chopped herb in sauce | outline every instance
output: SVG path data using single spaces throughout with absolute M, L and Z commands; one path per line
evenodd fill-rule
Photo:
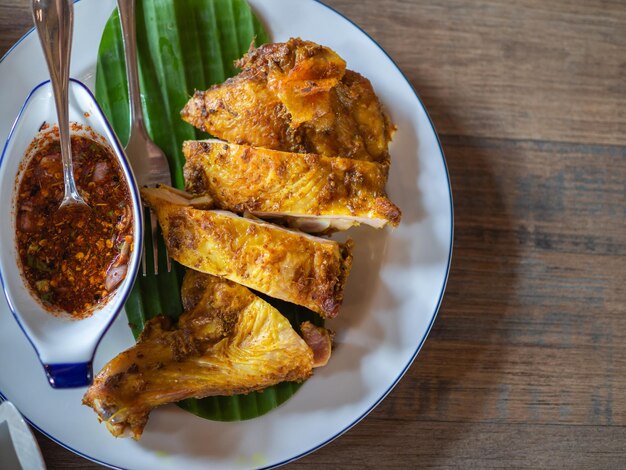
M 92 210 L 88 211 L 58 211 L 64 192 L 59 141 L 52 141 L 34 155 L 23 172 L 18 189 L 16 211 L 17 246 L 24 276 L 35 295 L 52 310 L 62 309 L 78 319 L 88 316 L 96 304 L 106 301 L 125 277 L 130 253 L 134 247 L 131 203 L 129 190 L 118 162 L 104 146 L 88 138 L 72 136 L 72 145 L 75 179 L 80 193 Z

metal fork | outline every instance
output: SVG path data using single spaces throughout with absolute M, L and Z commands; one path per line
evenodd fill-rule
M 150 138 L 146 130 L 140 97 L 140 90 L 137 65 L 137 54 L 135 24 L 135 0 L 117 0 L 123 38 L 130 103 L 130 110 L 131 124 L 129 140 L 125 148 L 126 154 L 130 161 L 137 180 L 140 186 L 153 186 L 161 184 L 171 185 L 171 175 L 167 159 L 164 153 Z M 150 233 L 152 245 L 153 267 L 154 275 L 158 274 L 158 225 L 156 215 L 150 210 L 149 222 L 152 229 L 144 233 Z M 147 276 L 146 252 L 144 248 L 142 260 L 142 275 Z M 167 266 L 167 272 L 171 271 L 170 257 L 166 254 Z

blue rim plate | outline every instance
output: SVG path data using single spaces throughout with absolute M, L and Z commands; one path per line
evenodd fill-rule
M 318 449 L 358 423 L 390 392 L 415 359 L 433 324 L 445 290 L 452 253 L 453 229 L 452 193 L 444 155 L 432 123 L 422 102 L 395 63 L 368 35 L 348 19 L 318 1 L 249 0 L 253 8 L 268 29 L 274 42 L 297 36 L 330 46 L 346 59 L 349 67 L 368 77 L 398 129 L 391 146 L 392 164 L 387 192 L 403 211 L 403 223 L 395 230 L 374 230 L 364 226 L 348 233 L 355 241 L 355 258 L 341 314 L 329 326 L 337 331 L 337 344 L 329 365 L 317 371 L 295 396 L 273 412 L 248 422 L 218 423 L 199 419 L 171 405 L 153 411 L 141 442 L 112 438 L 89 409 L 79 405 L 83 393 L 47 391 L 30 370 L 39 366 L 25 338 L 15 336 L 17 326 L 7 321 L 8 308 L 0 303 L 0 394 L 14 402 L 32 425 L 63 446 L 95 462 L 115 468 L 269 468 L 285 464 Z M 15 116 L 27 91 L 46 77 L 45 65 L 34 36 L 27 33 L 0 61 L 0 100 L 5 104 L 5 115 Z M 103 27 L 114 6 L 114 0 L 82 0 L 76 7 L 72 74 L 93 88 L 98 45 Z M 122 314 L 106 335 L 95 358 L 95 369 L 134 342 Z M 11 125 L 0 115 L 0 141 L 4 139 Z M 14 363 L 5 357 L 10 349 Z

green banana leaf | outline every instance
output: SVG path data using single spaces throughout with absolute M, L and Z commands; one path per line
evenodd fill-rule
M 268 36 L 245 0 L 136 0 L 136 20 L 139 74 L 146 125 L 153 140 L 167 155 L 175 186 L 182 189 L 184 185 L 182 144 L 184 140 L 206 138 L 207 134 L 202 133 L 180 119 L 179 112 L 196 89 L 205 89 L 238 73 L 232 63 L 246 53 L 253 40 L 257 46 L 268 41 Z M 96 97 L 122 143 L 128 140 L 130 123 L 127 85 L 121 29 L 117 9 L 107 23 L 101 41 L 98 56 L 96 82 Z M 132 333 L 137 337 L 149 319 L 162 314 L 177 318 L 182 312 L 180 289 L 185 269 L 173 261 L 172 271 L 167 273 L 165 257 L 159 256 L 159 275 L 138 276 L 125 307 Z M 248 419 L 262 415 L 281 404 L 296 392 L 300 384 L 286 382 L 259 392 L 229 397 L 211 397 L 199 400 L 189 399 L 178 404 L 183 408 L 206 419 L 228 421 Z M 306 309 L 287 303 L 266 298 L 297 327 L 301 321 L 308 320 L 321 325 L 319 317 Z M 153 272 L 151 243 L 148 236 L 145 245 L 148 274 Z M 159 254 L 165 254 L 163 239 L 159 237 Z M 149 213 L 146 211 L 146 220 L 149 227 Z

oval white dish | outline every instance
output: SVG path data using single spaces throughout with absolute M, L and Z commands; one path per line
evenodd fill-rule
M 403 210 L 403 221 L 398 229 L 379 231 L 366 227 L 349 232 L 356 242 L 354 267 L 349 278 L 344 306 L 338 318 L 328 325 L 337 331 L 337 347 L 329 364 L 304 385 L 296 395 L 279 408 L 255 420 L 233 423 L 221 423 L 202 420 L 171 405 L 153 412 L 141 442 L 112 438 L 90 409 L 80 405 L 82 390 L 54 391 L 47 386 L 32 350 L 0 302 L 0 393 L 14 401 L 27 419 L 57 442 L 83 456 L 112 467 L 164 469 L 251 468 L 278 466 L 317 449 L 355 425 L 387 395 L 410 365 L 422 345 L 434 321 L 445 288 L 452 249 L 452 199 L 445 161 L 429 116 L 408 82 L 383 50 L 356 26 L 316 0 L 250 0 L 251 5 L 268 29 L 273 40 L 283 41 L 294 35 L 330 46 L 346 59 L 349 67 L 368 77 L 398 129 L 391 146 L 392 163 L 388 188 L 391 199 Z M 76 5 L 74 53 L 71 73 L 93 87 L 97 52 L 102 29 L 114 5 L 114 0 L 82 0 Z M 7 112 L 17 112 L 20 104 L 12 94 L 31 88 L 46 77 L 45 61 L 38 59 L 37 38 L 30 34 L 0 62 L 0 96 Z M 96 369 L 134 342 L 123 315 L 119 316 L 105 337 L 94 360 Z M 0 140 L 7 135 L 10 124 L 0 114 Z
M 28 96 L 14 123 L 0 157 L 0 200 L 12 203 L 0 205 L 0 220 L 8 221 L 0 226 L 0 280 L 10 309 L 25 335 L 33 346 L 43 366 L 51 386 L 58 388 L 80 387 L 90 384 L 93 376 L 92 367 L 93 356 L 102 337 L 122 308 L 133 285 L 141 258 L 141 243 L 135 243 L 135 248 L 130 256 L 126 277 L 109 300 L 96 308 L 89 317 L 77 321 L 66 315 L 49 313 L 33 295 L 21 273 L 17 254 L 16 237 L 15 196 L 16 180 L 24 168 L 24 162 L 28 160 L 31 143 L 36 137 L 40 140 L 50 133 L 57 118 L 50 82 L 46 81 L 36 86 Z M 77 80 L 71 80 L 69 88 L 70 108 L 71 134 L 92 138 L 92 131 L 96 133 L 96 137 L 116 155 L 128 184 L 133 212 L 133 233 L 136 240 L 141 240 L 143 212 L 137 186 L 129 164 L 113 131 L 88 88 Z M 47 129 L 41 130 L 44 123 L 48 125 Z

